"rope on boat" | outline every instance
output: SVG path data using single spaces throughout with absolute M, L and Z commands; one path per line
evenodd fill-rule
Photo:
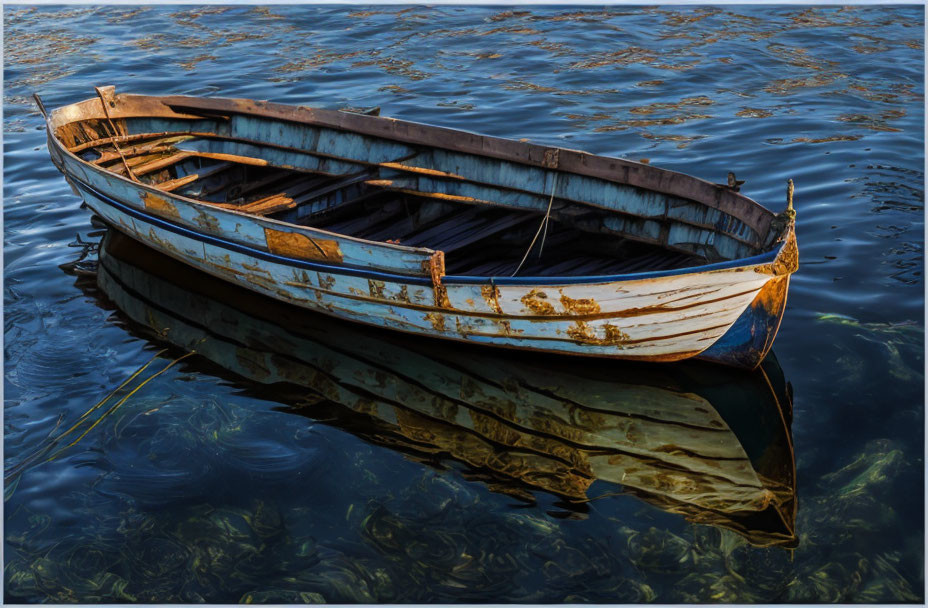
M 546 235 L 551 210 L 557 187 L 558 173 L 554 173 L 551 195 L 549 201 L 545 215 L 534 236 L 526 252 L 518 266 L 511 276 L 515 276 L 521 269 L 527 259 L 539 236 L 544 231 L 539 251 L 539 258 L 542 252 Z

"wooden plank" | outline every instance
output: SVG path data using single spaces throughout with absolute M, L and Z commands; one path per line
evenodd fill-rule
M 483 210 L 477 207 L 467 207 L 463 209 L 453 210 L 449 213 L 443 215 L 438 223 L 429 224 L 412 233 L 405 235 L 404 241 L 408 243 L 413 243 L 426 241 L 449 230 L 458 227 L 466 228 L 475 223 L 475 219 Z M 476 219 L 477 224 L 483 220 Z
M 239 164 L 257 166 L 268 166 L 269 162 L 263 159 L 245 156 L 230 154 L 197 151 L 192 153 L 200 157 L 237 163 Z
M 143 141 L 149 139 L 169 138 L 179 136 L 193 136 L 193 134 L 186 132 L 157 132 L 155 133 L 148 133 L 118 136 L 95 139 L 84 143 L 67 147 L 68 151 L 77 154 L 87 149 L 115 143 L 122 143 L 134 141 Z
M 160 190 L 166 192 L 171 192 L 196 181 L 201 177 L 197 174 L 192 174 L 183 177 L 158 183 L 153 185 Z
M 218 174 L 229 169 L 233 168 L 235 164 L 226 162 L 215 165 L 199 171 L 193 174 L 164 182 L 154 185 L 162 191 L 170 192 L 193 183 Z
M 308 202 L 332 192 L 366 179 L 368 172 L 363 173 L 339 179 L 328 177 L 304 180 L 288 188 L 283 192 L 266 197 L 242 206 L 239 210 L 248 213 L 259 213 L 263 215 L 267 215 Z
M 190 137 L 172 137 L 158 140 L 142 145 L 133 146 L 128 148 L 122 149 L 123 154 L 127 159 L 146 154 L 155 154 L 169 151 L 173 149 L 173 145 Z M 94 164 L 100 165 L 120 159 L 117 151 L 107 151 L 101 153 L 101 157 L 91 162 Z
M 139 165 L 134 170 L 135 174 L 141 176 L 164 169 L 196 155 L 191 152 L 179 152 L 170 156 Z

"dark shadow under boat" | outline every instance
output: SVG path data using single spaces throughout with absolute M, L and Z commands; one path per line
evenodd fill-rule
M 772 355 L 753 373 L 697 362 L 664 365 L 568 360 L 553 355 L 491 352 L 480 347 L 405 336 L 343 322 L 273 300 L 197 271 L 111 229 L 104 238 L 97 275 L 101 306 L 116 308 L 125 327 L 137 336 L 201 355 L 186 362 L 188 366 L 232 380 L 256 396 L 284 404 L 283 410 L 320 420 L 437 467 L 449 458 L 468 465 L 468 474 L 494 489 L 532 501 L 532 491 L 545 491 L 560 497 L 563 504 L 582 512 L 593 481 L 615 484 L 648 503 L 696 522 L 733 530 L 755 545 L 795 547 L 795 467 L 791 436 L 791 393 L 780 367 Z

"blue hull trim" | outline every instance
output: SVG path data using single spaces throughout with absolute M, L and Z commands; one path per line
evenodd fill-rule
M 484 277 L 447 275 L 443 279 L 443 284 L 478 284 L 511 285 L 536 285 L 540 286 L 606 283 L 648 279 L 705 272 L 772 263 L 779 253 L 782 245 L 772 250 L 755 256 L 717 263 L 671 270 L 611 275 L 556 277 Z

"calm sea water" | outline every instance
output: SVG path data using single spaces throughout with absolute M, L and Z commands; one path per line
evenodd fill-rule
M 4 13 L 5 596 L 7 601 L 288 602 L 399 602 L 458 601 L 585 602 L 924 601 L 923 448 L 924 15 L 922 7 L 560 7 L 110 7 L 6 7 Z M 380 106 L 384 115 L 640 160 L 722 182 L 730 169 L 745 181 L 744 193 L 777 211 L 784 206 L 786 178 L 795 180 L 801 260 L 774 352 L 794 395 L 791 428 L 796 470 L 796 548 L 760 547 L 702 515 L 641 495 L 611 495 L 577 506 L 545 488 L 544 475 L 526 485 L 529 457 L 504 480 L 490 457 L 468 463 L 459 444 L 443 444 L 434 430 L 391 440 L 370 417 L 353 416 L 320 386 L 297 395 L 255 385 L 254 375 L 197 355 L 154 375 L 185 350 L 165 351 L 134 380 L 152 379 L 110 412 L 112 401 L 80 418 L 170 342 L 144 332 L 127 311 L 142 292 L 118 301 L 91 277 L 58 266 L 95 260 L 99 232 L 48 158 L 43 122 L 29 99 L 38 90 L 49 109 L 90 97 L 95 84 L 130 92 L 244 97 L 333 108 Z M 729 407 L 738 380 L 722 374 L 681 381 L 683 371 L 647 371 L 615 363 L 616 385 L 596 384 L 596 399 L 625 400 L 637 374 L 681 392 L 698 382 L 713 405 Z M 351 363 L 371 350 L 362 337 L 325 361 L 335 384 L 375 373 Z M 534 362 L 582 399 L 590 378 L 560 368 L 556 358 Z M 596 480 L 586 495 L 611 494 L 621 487 Z M 745 413 L 754 411 L 753 388 L 741 393 Z M 49 440 L 82 422 L 50 451 Z M 398 369 L 375 362 L 391 383 Z M 399 394 L 399 409 L 422 405 Z M 752 435 L 751 420 L 740 421 L 741 436 Z M 504 357 L 492 372 L 510 374 Z

